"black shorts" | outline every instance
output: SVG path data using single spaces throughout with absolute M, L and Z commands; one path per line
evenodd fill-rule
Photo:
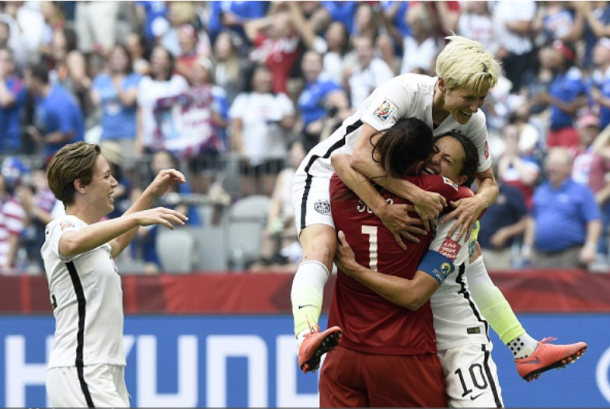
M 204 172 L 218 172 L 224 168 L 224 161 L 221 154 L 217 153 L 202 153 L 198 155 L 188 159 L 188 168 L 191 173 L 198 174 Z
M 269 159 L 271 160 L 266 160 L 261 163 L 257 165 L 250 165 L 249 160 L 240 160 L 240 174 L 244 176 L 259 177 L 265 175 L 276 175 L 285 168 L 285 161 L 282 159 Z

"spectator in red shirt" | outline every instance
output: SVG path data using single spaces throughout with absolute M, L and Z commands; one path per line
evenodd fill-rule
M 299 36 L 295 35 L 292 25 L 290 14 L 284 11 L 279 11 L 271 15 L 260 19 L 248 21 L 244 26 L 246 34 L 253 44 L 255 48 L 250 55 L 251 60 L 256 62 L 263 63 L 269 68 L 273 78 L 272 89 L 273 93 L 280 93 L 289 94 L 287 84 L 288 79 L 299 54 L 299 44 L 300 40 Z

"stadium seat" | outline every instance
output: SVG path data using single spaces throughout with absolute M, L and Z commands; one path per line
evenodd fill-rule
M 249 262 L 257 261 L 260 257 L 261 234 L 266 225 L 267 216 L 271 201 L 269 197 L 262 195 L 256 195 L 241 199 L 232 205 L 230 209 L 228 218 L 229 230 L 228 238 L 229 262 L 231 266 L 238 266 L 243 262 L 247 266 Z M 235 257 L 241 257 L 243 260 L 236 260 Z
M 189 273 L 194 271 L 198 262 L 199 253 L 197 250 L 197 240 L 191 232 L 184 229 L 178 228 L 174 230 L 161 229 L 158 234 L 156 244 L 156 248 L 161 264 L 163 272 L 170 273 Z

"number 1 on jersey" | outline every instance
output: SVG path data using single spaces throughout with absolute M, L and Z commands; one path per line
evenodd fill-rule
M 378 230 L 377 226 L 363 225 L 361 230 L 363 234 L 369 235 L 369 268 L 373 271 L 377 271 L 378 251 Z

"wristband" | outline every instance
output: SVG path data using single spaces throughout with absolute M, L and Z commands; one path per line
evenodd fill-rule
M 445 280 L 455 269 L 451 260 L 436 251 L 429 250 L 424 257 L 418 267 L 418 270 L 422 271 L 429 275 L 433 278 L 441 285 Z

